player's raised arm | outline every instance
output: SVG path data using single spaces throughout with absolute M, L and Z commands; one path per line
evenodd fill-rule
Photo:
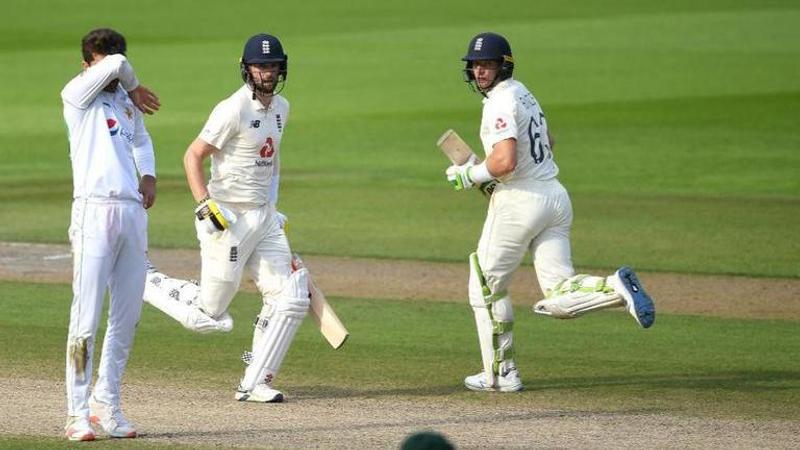
M 101 91 L 118 79 L 122 87 L 127 91 L 132 91 L 139 87 L 139 83 L 131 66 L 123 54 L 102 55 L 94 53 L 91 60 L 82 62 L 85 70 L 70 81 L 61 92 L 62 99 L 67 103 L 79 109 L 86 109 Z

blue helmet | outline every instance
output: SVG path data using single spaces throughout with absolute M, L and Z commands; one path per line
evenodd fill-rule
M 282 44 L 275 36 L 268 34 L 257 34 L 248 39 L 244 47 L 242 56 L 240 60 L 240 66 L 242 79 L 253 88 L 253 82 L 246 65 L 253 64 L 261 64 L 275 62 L 280 63 L 279 76 L 279 82 L 285 81 L 288 75 L 288 55 L 284 52 Z
M 514 64 L 513 57 L 510 45 L 506 38 L 498 34 L 490 32 L 485 32 L 477 35 L 471 39 L 468 47 L 467 54 L 461 59 L 467 63 L 464 69 L 465 82 L 472 83 L 475 81 L 472 71 L 472 62 L 480 60 L 495 60 L 501 63 L 495 83 L 510 78 L 513 73 Z

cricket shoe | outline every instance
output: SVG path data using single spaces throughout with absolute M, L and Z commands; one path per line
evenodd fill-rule
M 137 431 L 134 425 L 126 419 L 119 408 L 99 401 L 92 397 L 89 404 L 91 410 L 90 421 L 94 424 L 99 425 L 110 437 L 117 438 L 133 438 L 137 437 Z
M 280 403 L 284 401 L 284 397 L 281 392 L 272 388 L 269 384 L 263 383 L 259 383 L 252 391 L 245 391 L 240 386 L 237 390 L 235 397 L 237 401 L 243 401 L 263 403 Z
M 463 384 L 469 389 L 475 391 L 517 392 L 523 389 L 523 385 L 521 382 L 517 368 L 513 368 L 504 375 L 497 375 L 496 385 L 489 384 L 485 371 L 475 375 L 466 377 Z
M 65 427 L 65 433 L 67 438 L 71 441 L 94 441 L 96 437 L 95 432 L 87 418 L 76 416 L 70 416 Z
M 623 265 L 614 275 L 609 277 L 614 290 L 624 298 L 626 305 L 628 311 L 642 328 L 649 328 L 654 323 L 655 317 L 655 308 L 653 300 L 649 297 L 642 286 L 633 270 Z

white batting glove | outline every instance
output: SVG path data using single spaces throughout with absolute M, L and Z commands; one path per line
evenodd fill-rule
M 200 202 L 194 211 L 199 228 L 210 234 L 214 234 L 219 233 L 229 228 L 232 223 L 235 223 L 236 217 L 234 213 L 220 205 L 215 201 L 208 197 Z
M 445 173 L 448 181 L 452 184 L 457 191 L 471 189 L 475 184 L 469 175 L 470 169 L 474 166 L 477 161 L 473 154 L 463 165 L 452 165 L 446 169 Z

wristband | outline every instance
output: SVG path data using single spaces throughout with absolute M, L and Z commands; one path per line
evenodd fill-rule
M 212 198 L 210 196 L 208 193 L 207 195 L 197 202 L 196 207 L 200 206 L 201 205 Z
M 468 178 L 475 184 L 480 185 L 486 182 L 493 180 L 494 178 L 489 172 L 485 161 L 478 165 L 472 166 L 468 169 L 467 174 Z

